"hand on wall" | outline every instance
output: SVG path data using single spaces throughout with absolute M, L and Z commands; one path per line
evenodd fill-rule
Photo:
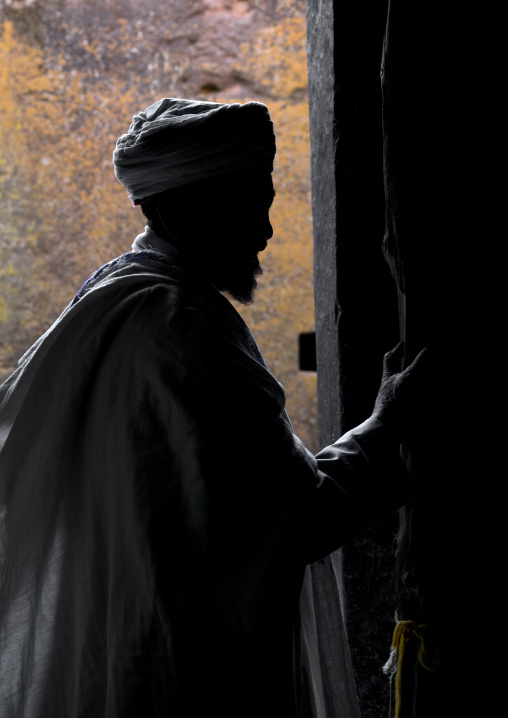
M 429 425 L 437 410 L 437 406 L 442 365 L 442 352 L 438 352 L 437 343 L 433 342 L 420 351 L 412 363 L 402 371 L 398 371 L 403 354 L 404 343 L 400 342 L 395 348 L 385 354 L 383 362 L 383 371 L 381 383 L 372 413 L 397 435 L 400 441 L 407 439 L 415 432 Z

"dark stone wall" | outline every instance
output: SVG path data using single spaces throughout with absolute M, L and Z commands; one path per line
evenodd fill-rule
M 401 451 L 418 489 L 418 500 L 364 534 L 331 558 L 338 571 L 343 614 L 361 715 L 369 718 L 388 714 L 388 682 L 380 670 L 388 655 L 395 620 L 409 619 L 425 625 L 441 654 L 441 666 L 434 674 L 419 666 L 413 641 L 404 682 L 403 716 L 490 715 L 501 694 L 494 661 L 480 657 L 494 654 L 495 640 L 483 631 L 484 621 L 498 614 L 503 515 L 497 489 L 503 464 L 502 389 L 505 385 L 501 356 L 505 330 L 501 320 L 501 252 L 505 229 L 503 215 L 506 193 L 506 60 L 497 5 L 476 7 L 453 1 L 416 5 L 396 0 L 387 3 L 308 0 L 308 53 L 315 250 L 315 295 L 318 362 L 318 414 L 321 445 L 330 441 L 369 415 L 379 381 L 382 354 L 402 336 L 406 341 L 406 365 L 436 336 L 443 362 L 434 391 L 432 417 Z M 380 75 L 384 39 L 383 80 Z
M 381 242 L 384 230 L 384 204 L 382 162 L 381 98 L 379 74 L 387 3 L 334 3 L 329 0 L 309 0 L 307 7 L 308 59 L 314 237 L 314 276 L 320 407 L 320 445 L 325 445 L 370 415 L 380 376 L 382 354 L 397 343 L 396 291 L 383 257 Z M 341 352 L 338 345 L 347 346 L 347 351 Z
M 493 4 L 477 7 L 456 2 L 429 2 L 421 13 L 398 0 L 390 0 L 383 78 L 384 164 L 387 207 L 386 251 L 405 296 L 406 365 L 436 336 L 443 363 L 433 394 L 436 409 L 431 418 L 402 450 L 418 491 L 418 499 L 402 510 L 396 578 L 398 616 L 427 626 L 429 637 L 439 647 L 441 666 L 431 674 L 414 661 L 412 674 L 407 676 L 406 716 L 492 715 L 501 699 L 501 684 L 495 682 L 496 664 L 476 658 L 495 653 L 495 637 L 483 634 L 484 620 L 498 611 L 503 515 L 495 490 L 503 463 L 502 387 L 506 384 L 502 365 L 501 274 L 502 237 L 506 235 L 504 209 L 506 194 L 506 54 L 499 6 Z

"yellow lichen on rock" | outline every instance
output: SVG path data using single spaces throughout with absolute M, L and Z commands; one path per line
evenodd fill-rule
M 302 97 L 306 92 L 307 86 L 306 46 L 306 31 L 305 16 L 283 18 L 276 25 L 266 27 L 248 43 L 241 44 L 240 65 L 246 68 L 249 74 L 264 94 L 277 99 L 283 98 L 291 100 Z

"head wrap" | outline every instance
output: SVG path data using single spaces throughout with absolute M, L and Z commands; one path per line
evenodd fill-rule
M 276 148 L 273 126 L 268 109 L 264 104 L 253 102 L 231 104 L 168 98 L 163 98 L 134 117 L 128 131 L 117 140 L 113 160 L 116 178 L 127 188 L 133 205 L 140 204 L 152 196 L 169 189 L 212 177 L 233 170 L 265 167 L 272 171 Z

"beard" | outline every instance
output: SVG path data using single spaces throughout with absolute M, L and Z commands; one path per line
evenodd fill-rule
M 209 274 L 210 279 L 219 291 L 225 292 L 237 301 L 245 305 L 252 304 L 257 284 L 257 278 L 263 274 L 263 270 L 259 262 L 257 255 L 247 254 L 231 254 L 222 257 L 211 269 L 212 270 Z

